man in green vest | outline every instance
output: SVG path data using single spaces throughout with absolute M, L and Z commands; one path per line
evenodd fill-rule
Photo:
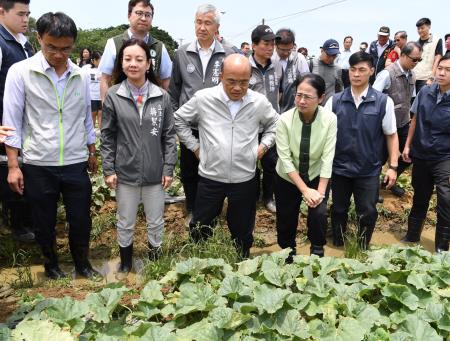
M 102 73 L 100 85 L 101 98 L 104 99 L 107 91 L 111 84 L 113 70 L 117 53 L 125 40 L 132 38 L 143 39 L 149 46 L 152 59 L 152 63 L 155 73 L 159 78 L 164 89 L 168 89 L 172 68 L 172 63 L 166 48 L 162 42 L 156 39 L 149 34 L 151 27 L 154 14 L 154 8 L 149 0 L 130 0 L 128 4 L 128 18 L 130 26 L 128 30 L 121 34 L 112 38 L 108 39 L 99 65 L 99 69 Z

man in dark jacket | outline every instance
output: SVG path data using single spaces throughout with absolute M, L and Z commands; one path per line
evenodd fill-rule
M 3 117 L 3 98 L 6 76 L 9 69 L 12 65 L 33 55 L 33 50 L 24 34 L 27 30 L 30 11 L 29 10 L 29 0 L 14 1 L 0 0 L 0 123 Z M 31 230 L 31 212 L 28 204 L 23 197 L 12 192 L 7 183 L 7 176 L 8 172 L 5 147 L 1 144 L 0 149 L 0 196 L 2 203 L 3 217 L 6 221 L 6 225 L 10 225 L 14 237 L 18 240 L 26 242 L 34 240 L 34 234 Z
M 366 51 L 373 57 L 374 61 L 374 66 L 375 70 L 373 74 L 370 79 L 370 84 L 373 84 L 375 80 L 377 74 L 382 71 L 385 67 L 386 60 L 389 54 L 395 47 L 395 42 L 389 38 L 390 34 L 390 29 L 386 26 L 382 26 L 379 30 L 378 35 L 378 39 L 372 42 Z

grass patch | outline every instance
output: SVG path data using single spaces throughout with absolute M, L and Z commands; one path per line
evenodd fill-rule
M 30 266 L 31 262 L 31 256 L 30 252 L 21 249 L 18 251 L 13 253 L 13 263 L 12 267 L 13 267 L 15 271 L 12 275 L 12 279 L 9 284 L 15 289 L 30 288 L 34 286 L 34 282 L 33 277 Z

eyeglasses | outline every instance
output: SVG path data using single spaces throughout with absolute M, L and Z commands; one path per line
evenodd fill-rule
M 43 46 L 46 48 L 44 48 L 48 53 L 55 54 L 60 53 L 65 55 L 69 55 L 73 50 L 73 46 L 62 48 L 57 48 L 53 46 L 50 45 L 50 46 L 44 44 Z
M 149 19 L 153 17 L 153 13 L 152 12 L 136 11 L 133 13 L 140 18 L 145 17 L 147 19 Z
M 300 99 L 302 99 L 302 97 L 305 101 L 309 101 L 319 98 L 316 96 L 311 96 L 306 94 L 300 93 L 296 93 L 295 96 L 296 97 Z
M 410 58 L 413 63 L 418 63 L 422 61 L 422 58 L 414 58 L 408 55 L 405 55 L 409 58 Z
M 223 79 L 223 81 L 226 85 L 231 86 L 233 87 L 238 86 L 241 88 L 247 87 L 249 85 L 249 81 L 251 80 L 241 80 L 227 79 Z

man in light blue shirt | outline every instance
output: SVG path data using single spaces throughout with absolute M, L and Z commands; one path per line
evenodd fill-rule
M 352 53 L 351 48 L 353 41 L 353 40 L 352 36 L 346 36 L 343 41 L 344 49 L 338 56 L 336 60 L 336 64 L 337 64 L 341 67 L 342 71 L 342 81 L 344 85 L 344 89 L 350 86 L 349 74 L 348 71 L 350 66 L 349 63 L 349 59 L 353 52 Z

